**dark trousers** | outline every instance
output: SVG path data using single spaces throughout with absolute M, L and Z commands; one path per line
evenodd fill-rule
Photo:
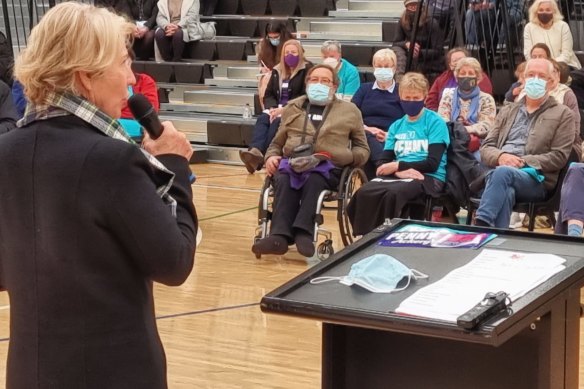
M 347 208 L 347 214 L 353 228 L 354 235 L 365 235 L 383 223 L 386 218 L 390 218 L 401 217 L 406 205 L 413 203 L 418 204 L 424 204 L 425 199 L 425 195 L 437 196 L 443 189 L 444 183 L 430 176 L 426 175 L 424 180 L 413 180 L 409 182 L 402 181 L 386 182 L 382 182 L 370 181 L 359 189 L 353 196 Z M 398 180 L 395 176 L 381 178 Z
M 218 0 L 201 0 L 200 2 L 200 6 L 201 14 L 204 16 L 210 16 L 214 14 L 216 6 L 218 2 Z
M 154 41 L 155 31 L 149 30 L 141 39 L 135 38 L 134 40 L 133 49 L 136 55 L 136 58 L 140 60 L 148 60 L 154 57 Z
M 254 128 L 251 141 L 250 148 L 255 148 L 259 149 L 264 155 L 273 139 L 279 127 L 281 119 L 277 118 L 270 124 L 270 117 L 267 113 L 263 113 L 259 115 Z
M 385 143 L 383 142 L 379 142 L 373 134 L 365 130 L 367 142 L 370 149 L 370 155 L 369 159 L 364 167 L 364 170 L 369 180 L 373 179 L 376 175 L 377 165 L 382 156 Z
M 567 222 L 570 220 L 575 220 L 584 221 L 584 203 L 582 200 L 582 195 L 584 188 L 584 163 L 574 163 L 569 168 L 564 179 L 561 191 L 561 197 L 559 215 L 555 228 L 555 232 L 561 234 L 567 234 Z
M 315 214 L 318 203 L 318 199 L 321 192 L 328 189 L 336 190 L 339 182 L 341 169 L 332 169 L 329 180 L 320 174 L 316 173 L 311 174 L 306 183 L 298 190 L 292 188 L 290 184 L 290 176 L 277 172 L 274 177 L 274 184 L 275 192 L 270 235 L 280 235 L 286 237 L 290 243 L 294 240 L 295 233 L 299 230 L 310 234 L 314 233 Z
M 165 33 L 163 29 L 160 28 L 156 30 L 155 39 L 162 57 L 166 61 L 172 61 L 176 62 L 181 60 L 185 45 L 185 43 L 183 40 L 183 33 L 182 29 L 178 29 L 175 34 L 169 37 L 165 36 Z

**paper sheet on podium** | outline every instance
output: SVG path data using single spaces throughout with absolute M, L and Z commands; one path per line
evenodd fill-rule
M 566 259 L 550 254 L 538 254 L 486 249 L 469 263 L 448 273 L 444 278 L 430 285 L 419 290 L 401 303 L 396 312 L 402 314 L 432 318 L 455 323 L 458 316 L 466 312 L 483 299 L 486 293 L 503 291 L 508 293 L 512 302 L 565 268 L 564 263 Z

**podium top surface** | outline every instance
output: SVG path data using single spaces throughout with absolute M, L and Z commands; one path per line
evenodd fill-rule
M 550 311 L 553 304 L 565 299 L 576 291 L 579 297 L 579 289 L 584 283 L 584 239 L 553 235 L 519 232 L 515 231 L 394 219 L 391 224 L 379 231 L 374 231 L 332 257 L 308 270 L 265 296 L 262 300 L 261 307 L 264 312 L 278 313 L 345 325 L 363 327 L 486 344 L 498 346 L 526 327 L 540 316 Z M 478 255 L 483 248 L 536 253 L 546 253 L 558 255 L 566 259 L 565 269 L 514 302 L 508 311 L 496 316 L 475 330 L 467 331 L 452 323 L 424 318 L 411 317 L 396 314 L 395 310 L 402 301 L 421 288 L 439 280 L 451 271 L 466 264 Z M 372 293 L 357 286 L 350 287 L 335 281 L 317 285 L 309 284 L 312 278 L 324 276 L 343 276 L 348 274 L 352 264 L 371 255 L 380 253 L 389 254 L 409 267 L 429 275 L 429 279 L 415 281 L 404 291 L 390 294 Z M 400 248 L 380 246 L 376 243 L 390 232 L 409 224 L 444 227 L 473 232 L 495 232 L 499 237 L 478 250 L 457 248 Z

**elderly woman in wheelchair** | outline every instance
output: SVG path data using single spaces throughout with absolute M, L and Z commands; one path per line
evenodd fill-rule
M 332 68 L 327 65 L 317 65 L 308 72 L 306 80 L 306 95 L 290 101 L 283 111 L 279 130 L 266 153 L 265 160 L 267 173 L 272 179 L 274 187 L 274 199 L 270 235 L 254 242 L 252 250 L 258 257 L 264 254 L 282 255 L 286 253 L 290 244 L 295 243 L 300 254 L 311 258 L 315 251 L 314 240 L 315 210 L 317 209 L 320 193 L 324 190 L 336 190 L 341 176 L 341 168 L 348 166 L 362 166 L 369 158 L 369 150 L 365 136 L 361 114 L 358 108 L 353 104 L 336 98 L 335 93 L 339 83 L 338 77 Z
M 347 208 L 347 212 L 353 228 L 353 235 L 364 235 L 383 223 L 384 219 L 401 216 L 405 207 L 417 201 L 423 203 L 426 196 L 437 196 L 442 192 L 446 179 L 447 147 L 451 143 L 446 123 L 436 112 L 424 108 L 424 101 L 428 93 L 428 82 L 422 74 L 412 72 L 405 74 L 400 83 L 400 103 L 406 115 L 392 124 L 389 129 L 384 148 L 384 153 L 377 169 L 377 177 L 360 188 L 354 195 Z

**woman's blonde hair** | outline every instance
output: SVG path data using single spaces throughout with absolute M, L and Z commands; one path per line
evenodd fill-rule
M 66 2 L 57 5 L 46 13 L 31 33 L 27 45 L 15 62 L 15 78 L 22 83 L 27 100 L 35 104 L 42 104 L 49 92 L 78 94 L 76 75 L 80 72 L 86 72 L 91 77 L 98 77 L 103 75 L 119 56 L 120 50 L 126 45 L 130 44 L 131 36 L 135 26 L 120 16 L 114 14 L 105 9 L 74 2 Z
M 563 20 L 563 17 L 555 0 L 535 0 L 533 4 L 529 8 L 528 12 L 529 18 L 529 22 L 536 24 L 541 26 L 541 22 L 539 20 L 537 16 L 537 11 L 541 3 L 550 2 L 553 12 L 553 23 Z
M 482 78 L 482 68 L 479 62 L 476 58 L 472 57 L 464 57 L 466 58 L 461 58 L 457 63 L 454 72 L 454 74 L 457 78 L 461 68 L 465 66 L 471 67 L 475 72 L 477 77 L 477 81 L 480 81 Z
M 429 89 L 429 82 L 423 74 L 416 72 L 407 72 L 402 78 L 399 84 L 399 88 L 400 92 L 406 90 L 412 90 L 421 91 L 424 95 L 424 97 L 427 96 Z
M 372 65 L 375 66 L 375 62 L 377 61 L 381 61 L 388 60 L 393 63 L 393 67 L 397 67 L 397 58 L 395 52 L 390 49 L 386 48 L 379 50 L 375 52 L 372 58 Z
M 282 47 L 280 57 L 280 61 L 279 66 L 283 74 L 281 75 L 283 76 L 282 80 L 286 79 L 291 78 L 297 69 L 300 69 L 305 62 L 304 49 L 300 41 L 293 39 L 289 39 L 291 40 L 286 41 Z M 297 47 L 299 54 L 299 61 L 297 67 L 293 70 L 286 65 L 284 60 L 285 56 L 285 48 L 289 45 L 293 45 Z

